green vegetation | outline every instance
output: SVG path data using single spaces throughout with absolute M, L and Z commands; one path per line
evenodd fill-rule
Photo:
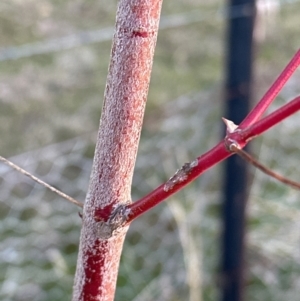
M 9 60 L 0 61 L 0 154 L 9 157 L 28 152 L 14 158 L 17 163 L 63 191 L 80 200 L 84 199 L 87 188 L 96 134 L 98 127 L 109 60 L 111 40 L 64 50 Z M 180 14 L 199 13 L 199 21 L 160 30 L 159 34 L 144 125 L 136 168 L 132 196 L 136 200 L 168 178 L 185 162 L 206 151 L 221 137 L 222 95 L 226 33 L 226 22 L 221 16 L 220 1 L 181 0 L 164 2 L 162 16 Z M 210 171 L 185 190 L 133 223 L 128 233 L 121 262 L 116 300 L 187 300 L 193 289 L 189 284 L 192 279 L 198 283 L 197 289 L 206 301 L 216 300 L 218 295 L 218 272 L 220 239 L 219 210 L 219 192 L 221 168 L 217 167 Z M 0 208 L 2 245 L 0 251 L 0 300 L 69 300 L 75 268 L 81 220 L 75 207 L 1 165 L 0 170 Z M 247 300 L 256 301 L 286 300 L 295 301 L 299 299 L 299 196 L 297 192 L 274 181 L 252 169 L 253 179 L 250 186 L 249 212 Z M 90 30 L 103 29 L 114 26 L 117 1 L 88 0 L 24 1 L 11 0 L 0 3 L 0 32 L 1 48 L 47 41 Z M 299 31 L 300 21 L 298 10 L 300 5 L 297 1 L 281 4 L 278 14 L 266 20 L 266 36 L 256 47 L 256 57 L 254 100 L 259 98 L 300 45 Z M 291 178 L 299 180 L 299 117 L 295 116 L 269 132 L 252 147 L 261 161 Z M 298 71 L 273 107 L 300 93 Z

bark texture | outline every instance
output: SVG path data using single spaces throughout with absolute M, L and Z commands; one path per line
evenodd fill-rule
M 80 244 L 73 294 L 73 301 L 86 300 L 94 300 L 109 301 L 113 300 L 114 296 L 119 263 L 124 238 L 128 227 L 115 231 L 110 238 L 102 238 L 100 223 L 107 221 L 113 209 L 120 204 L 131 202 L 131 185 L 148 90 L 156 41 L 162 0 L 121 0 L 118 8 L 116 24 L 116 30 L 113 41 L 110 64 L 100 125 L 89 188 L 84 207 L 83 216 L 83 224 L 81 233 Z

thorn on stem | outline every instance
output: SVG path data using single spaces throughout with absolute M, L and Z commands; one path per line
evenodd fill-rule
M 227 134 L 233 133 L 238 127 L 238 125 L 237 125 L 232 121 L 222 117 L 223 122 L 225 123 L 226 127 Z

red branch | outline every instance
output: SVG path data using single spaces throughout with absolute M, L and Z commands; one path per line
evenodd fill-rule
M 242 148 L 253 138 L 261 134 L 283 120 L 296 112 L 300 109 L 300 96 L 296 98 L 260 121 L 257 121 L 266 110 L 278 94 L 286 82 L 300 64 L 300 49 L 296 54 L 271 87 L 259 102 L 239 126 L 231 125 L 228 129 L 226 137 L 216 146 L 201 156 L 191 163 L 187 163 L 179 170 L 169 180 L 141 199 L 128 206 L 129 209 L 131 210 L 127 218 L 128 223 L 164 200 L 184 187 L 202 174 L 208 169 L 232 155 L 228 148 L 232 142 Z
M 249 127 L 244 129 L 240 134 L 241 135 L 242 135 L 244 140 L 248 141 L 256 136 L 260 135 L 293 114 L 300 110 L 300 96 L 298 96 L 287 104 L 280 108 L 275 111 L 269 115 Z
M 116 26 L 111 55 L 111 60 L 106 87 L 105 96 L 89 188 L 84 206 L 82 227 L 79 252 L 73 292 L 73 301 L 90 301 L 95 300 L 110 301 L 114 299 L 116 282 L 121 251 L 127 227 L 114 232 L 115 228 L 109 228 L 106 222 L 111 218 L 114 210 L 125 203 L 131 202 L 131 186 L 132 178 L 147 96 L 157 35 L 162 0 L 120 0 L 118 8 Z M 118 218 L 118 211 L 113 217 Z
M 268 90 L 263 97 L 258 103 L 244 119 L 239 126 L 239 128 L 245 128 L 255 123 L 262 116 L 269 106 L 279 93 L 282 89 L 284 85 L 295 71 L 300 64 L 300 48 L 292 59 L 284 69 Z
M 163 184 L 147 195 L 141 199 L 135 202 L 128 206 L 131 210 L 127 221 L 129 222 L 144 213 L 164 200 L 184 187 L 214 165 L 225 159 L 231 155 L 226 149 L 223 142 L 220 142 L 217 146 L 201 156 L 197 158 L 198 161 L 196 166 L 187 174 L 186 180 L 180 182 L 173 187 L 167 191 L 164 189 L 167 182 Z
M 132 177 L 148 88 L 162 0 L 120 0 L 110 66 L 101 120 L 89 190 L 84 207 L 83 222 L 74 288 L 73 301 L 81 301 L 98 300 L 113 301 L 120 256 L 127 227 L 119 227 L 128 224 L 133 220 L 181 189 L 210 168 L 233 154 L 229 150 L 232 143 L 242 149 L 251 139 L 267 130 L 300 109 L 300 96 L 268 116 L 258 121 L 300 63 L 300 49 L 265 95 L 239 126 L 235 126 L 232 122 L 226 120 L 227 128 L 227 135 L 219 144 L 193 161 L 185 164 L 166 182 L 144 197 L 134 203 L 126 205 L 130 199 L 130 190 Z

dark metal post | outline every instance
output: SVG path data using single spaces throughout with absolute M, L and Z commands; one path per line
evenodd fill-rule
M 221 301 L 241 301 L 243 298 L 244 274 L 244 251 L 245 211 L 247 200 L 247 163 L 235 155 L 227 160 L 225 164 L 223 195 L 223 229 L 221 257 Z M 226 64 L 225 109 L 224 117 L 238 124 L 240 123 L 249 111 L 250 101 L 252 66 L 253 32 L 255 16 L 255 0 L 229 0 L 228 18 L 229 22 Z

